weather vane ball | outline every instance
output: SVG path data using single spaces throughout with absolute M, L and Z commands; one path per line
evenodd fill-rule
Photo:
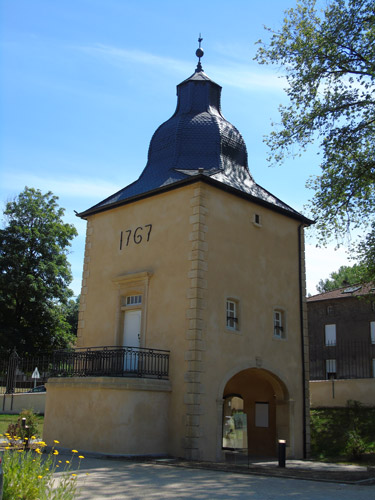
M 204 53 L 204 51 L 200 48 L 199 47 L 196 51 L 196 56 L 199 58 L 203 57 Z

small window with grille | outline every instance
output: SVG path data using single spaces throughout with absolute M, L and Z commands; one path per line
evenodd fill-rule
M 126 306 L 130 306 L 141 305 L 142 303 L 142 295 L 131 295 L 126 297 Z
M 262 225 L 261 215 L 257 213 L 254 213 L 253 216 L 253 224 L 258 227 L 261 227 Z
M 233 330 L 237 330 L 239 329 L 238 308 L 238 302 L 232 299 L 227 299 L 226 304 L 226 325 L 227 329 Z
M 327 380 L 336 379 L 336 359 L 326 359 L 326 378 Z
M 274 337 L 280 339 L 284 339 L 285 337 L 285 323 L 284 312 L 281 310 L 274 310 L 273 321 L 274 319 Z

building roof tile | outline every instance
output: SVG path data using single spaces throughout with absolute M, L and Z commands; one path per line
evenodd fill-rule
M 339 299 L 344 299 L 352 297 L 366 296 L 375 294 L 375 284 L 358 284 L 356 285 L 350 285 L 343 287 L 330 291 L 312 296 L 307 297 L 307 302 L 313 302 L 326 300 Z

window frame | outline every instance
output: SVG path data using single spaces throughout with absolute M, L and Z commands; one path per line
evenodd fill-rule
M 328 316 L 332 316 L 335 315 L 335 306 L 333 305 L 328 305 L 327 308 L 326 313 Z
M 371 344 L 375 344 L 375 321 L 370 321 L 370 338 Z
M 238 300 L 231 297 L 226 298 L 226 329 L 233 332 L 239 332 L 240 328 L 239 313 L 239 302 Z M 234 305 L 233 310 L 232 310 L 227 306 L 232 305 Z M 230 316 L 231 313 L 233 313 L 233 316 Z M 233 325 L 230 324 L 232 321 Z
M 325 360 L 325 366 L 326 380 L 330 380 L 338 378 L 337 377 L 337 362 L 335 358 L 330 358 Z M 329 367 L 333 368 L 334 366 L 334 371 L 328 369 Z M 329 376 L 330 374 L 335 375 L 333 376 Z
M 325 324 L 324 327 L 324 345 L 328 347 L 332 346 L 333 347 L 337 345 L 337 333 L 336 324 L 330 323 L 332 324 Z M 333 338 L 333 337 L 332 333 L 334 329 L 334 340 L 330 341 L 329 338 Z M 328 328 L 330 327 L 335 327 L 333 328 Z
M 273 310 L 273 338 L 277 340 L 285 340 L 286 338 L 286 314 L 284 309 L 279 307 L 275 307 Z
M 253 214 L 253 219 L 252 221 L 254 226 L 258 227 L 262 227 L 262 218 L 261 214 L 257 212 Z
M 125 301 L 124 307 L 129 308 L 135 308 L 142 307 L 143 298 L 141 293 L 137 293 L 135 294 L 127 294 L 124 298 L 124 303 Z

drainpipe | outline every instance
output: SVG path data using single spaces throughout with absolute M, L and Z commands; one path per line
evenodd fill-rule
M 304 345 L 305 341 L 304 336 L 304 326 L 303 303 L 304 298 L 303 295 L 303 291 L 302 280 L 303 276 L 302 261 L 302 254 L 301 256 L 302 248 L 301 237 L 303 228 L 305 227 L 304 224 L 300 224 L 298 228 L 298 251 L 299 259 L 298 263 L 299 267 L 299 277 L 300 311 L 300 319 L 301 341 L 302 367 L 302 374 L 303 382 L 302 386 L 303 392 L 303 456 L 305 459 L 307 455 L 306 442 L 306 419 L 307 415 L 306 400 L 306 383 L 305 376 L 306 378 L 305 363 L 305 356 Z

